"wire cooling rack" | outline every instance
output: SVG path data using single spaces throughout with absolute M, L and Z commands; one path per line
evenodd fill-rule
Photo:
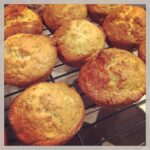
M 55 82 L 64 81 L 69 85 L 74 87 L 82 97 L 84 102 L 86 111 L 84 123 L 83 127 L 80 130 L 66 145 L 141 145 L 145 145 L 145 108 L 146 97 L 145 96 L 139 101 L 133 104 L 123 107 L 119 109 L 102 108 L 94 104 L 79 88 L 77 84 L 77 79 L 79 71 L 79 68 L 70 67 L 64 64 L 59 60 L 58 61 L 53 71 L 48 80 L 48 82 Z M 9 145 L 23 145 L 16 137 L 11 128 L 9 124 L 7 116 L 9 108 L 10 103 L 12 102 L 14 97 L 21 93 L 24 89 L 8 85 L 5 85 L 5 128 L 7 132 L 9 141 Z M 51 33 L 44 26 L 43 33 L 45 35 L 51 36 Z

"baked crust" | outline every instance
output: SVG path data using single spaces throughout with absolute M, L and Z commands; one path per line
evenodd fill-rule
M 78 19 L 83 19 L 87 17 L 87 9 L 86 5 L 82 4 L 81 5 L 77 4 L 76 5 L 74 4 L 58 4 L 54 5 L 55 4 L 51 5 L 48 5 L 45 9 L 43 13 L 43 19 L 46 25 L 50 30 L 51 31 L 53 32 L 61 26 L 62 24 L 71 20 Z
M 138 50 L 138 55 L 146 64 L 146 42 L 144 40 L 143 43 L 142 41 Z
M 139 45 L 139 43 L 145 39 L 146 31 L 146 13 L 144 9 L 144 8 L 136 6 L 126 5 L 124 6 L 123 6 L 121 10 L 114 12 L 110 13 L 106 18 L 104 21 L 103 26 L 103 28 L 109 41 L 109 44 L 112 46 L 124 49 L 128 49 L 131 50 Z
M 79 94 L 73 89 L 69 87 L 64 83 L 52 83 L 44 82 L 32 86 L 28 88 L 22 93 L 17 97 L 14 100 L 10 107 L 8 116 L 10 124 L 14 130 L 15 133 L 19 140 L 26 144 L 35 145 L 58 145 L 66 143 L 72 136 L 78 132 L 81 127 L 83 123 L 84 115 L 84 106 L 81 98 Z
M 4 10 L 5 18 L 4 16 L 5 20 L 4 31 L 5 39 L 6 39 L 10 36 L 19 33 L 27 33 L 38 34 L 42 33 L 42 22 L 40 17 L 33 11 L 29 9 L 24 5 L 20 5 L 10 4 L 12 5 L 7 5 Z
M 88 4 L 87 6 L 89 14 L 92 19 L 93 20 L 99 24 L 102 25 L 103 22 L 107 15 L 111 13 L 111 12 L 115 12 L 117 9 L 121 9 L 122 5 L 123 6 L 125 5 L 115 4 Z
M 144 95 L 146 91 L 146 76 L 145 65 L 143 61 L 141 59 L 127 51 L 114 48 L 108 48 L 110 49 L 105 49 L 100 52 L 99 55 L 92 60 L 88 62 L 82 67 L 80 71 L 78 80 L 80 88 L 85 92 L 85 94 L 91 98 L 97 105 L 110 106 L 114 106 L 125 105 L 138 101 Z
M 5 82 L 12 85 L 16 86 L 21 87 L 27 86 L 33 83 L 42 81 L 47 79 L 53 68 L 55 64 L 57 56 L 56 52 L 56 48 L 53 45 L 52 41 L 49 37 L 42 35 L 21 34 L 17 34 L 7 38 L 5 42 Z
M 56 46 L 58 50 L 58 54 L 61 60 L 65 62 L 67 64 L 76 67 L 80 66 L 90 59 L 99 52 L 101 48 L 104 48 L 105 40 L 105 36 L 102 29 L 94 24 L 86 20 L 82 19 L 80 20 L 73 20 L 69 22 L 63 24 L 54 34 L 54 39 Z
M 33 10 L 41 16 L 42 19 L 43 16 L 43 12 L 46 6 L 46 4 L 28 4 L 27 7 Z

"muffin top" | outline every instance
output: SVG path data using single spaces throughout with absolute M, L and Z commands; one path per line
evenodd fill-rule
M 6 83 L 18 86 L 23 86 L 30 83 L 35 81 L 40 78 L 52 69 L 55 63 L 56 59 L 56 51 L 55 47 L 54 47 L 51 39 L 43 35 L 20 34 L 19 34 L 17 34 L 7 38 L 7 40 L 5 40 L 5 79 Z
M 138 55 L 145 63 L 146 61 L 146 42 L 144 40 L 143 43 L 142 41 L 138 50 Z
M 31 86 L 15 99 L 10 108 L 9 115 L 9 120 L 18 138 L 23 142 L 27 144 L 38 145 L 56 145 L 61 144 L 65 142 L 77 132 L 81 126 L 83 122 L 84 114 L 84 108 L 82 100 L 78 93 L 73 89 L 69 87 L 64 83 L 52 83 L 44 82 L 39 84 Z
M 87 9 L 86 5 L 82 4 L 81 5 L 77 4 L 56 4 L 51 5 L 48 5 L 44 12 L 43 16 L 44 18 L 44 20 L 46 24 L 50 29 L 50 30 L 54 31 L 60 27 L 64 22 L 67 22 L 74 19 L 82 19 L 86 18 L 87 14 Z
M 4 21 L 4 25 L 5 39 L 6 39 L 10 36 L 19 33 L 27 33 L 38 34 L 42 33 L 42 27 L 43 25 L 41 20 L 39 16 L 35 12 L 30 9 L 29 9 L 24 5 L 20 5 L 12 4 L 7 6 L 6 6 L 4 10 L 4 16 L 5 14 Z
M 119 8 L 121 7 L 119 6 L 123 6 L 125 5 L 113 4 L 89 4 L 88 6 L 87 4 L 89 11 L 90 11 L 94 13 L 100 14 L 107 15 L 112 12 Z
M 126 5 L 122 7 L 123 8 L 118 10 L 120 11 L 116 11 L 109 14 L 104 21 L 103 26 L 103 28 L 110 41 L 116 41 L 122 43 L 133 44 L 138 43 L 144 39 L 145 39 L 145 35 L 146 19 L 146 14 L 144 8 L 136 6 Z
M 39 22 L 39 17 L 35 12 L 23 5 L 18 5 L 12 4 L 7 6 L 6 6 L 4 10 L 5 18 L 5 24 L 4 28 L 7 28 L 17 23 L 33 22 L 35 21 Z
M 99 105 L 113 106 L 114 105 L 122 105 L 131 103 L 137 101 L 145 94 L 146 85 L 146 78 L 145 65 L 141 59 L 127 51 L 114 48 L 108 48 L 110 49 L 105 49 L 100 52 L 99 55 L 92 60 L 88 62 L 82 67 L 79 76 L 79 80 L 78 78 L 80 88 Z
M 43 12 L 46 6 L 46 4 L 27 4 L 27 7 L 33 10 L 37 13 L 42 17 L 43 16 Z
M 58 52 L 68 63 L 72 63 L 86 61 L 91 57 L 100 51 L 100 49 L 104 47 L 105 39 L 104 33 L 103 33 L 102 29 L 97 26 L 94 24 L 86 20 L 82 19 L 80 20 L 73 20 L 69 22 L 64 24 L 56 31 L 54 35 L 54 39 L 56 43 L 57 49 L 58 47 Z

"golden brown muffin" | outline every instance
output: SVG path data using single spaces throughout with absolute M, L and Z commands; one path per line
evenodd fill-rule
M 27 33 L 38 34 L 42 33 L 42 22 L 39 16 L 33 11 L 29 9 L 25 6 L 23 5 L 19 5 L 11 4 L 6 6 L 4 11 L 5 17 L 5 22 L 4 29 L 5 39 L 10 36 L 19 33 Z
M 33 10 L 37 13 L 42 17 L 43 16 L 43 12 L 46 6 L 45 4 L 30 4 L 26 5 L 29 6 L 27 7 Z
M 67 64 L 73 66 L 80 66 L 85 62 L 95 55 L 100 51 L 100 49 L 104 47 L 105 39 L 104 33 L 103 33 L 102 29 L 98 27 L 94 24 L 86 20 L 82 19 L 80 20 L 73 20 L 69 22 L 62 25 L 54 34 L 54 38 L 58 51 L 58 53 L 61 59 Z
M 138 50 L 138 55 L 145 63 L 146 61 L 146 42 L 144 40 L 143 43 L 142 41 Z
M 69 87 L 64 83 L 53 83 L 43 82 L 32 86 L 27 89 L 20 95 L 14 100 L 10 108 L 8 117 L 9 121 L 17 136 L 23 143 L 33 145 L 58 145 L 66 143 L 80 128 L 82 126 L 84 117 L 84 106 L 81 98 L 79 94 L 73 89 Z
M 46 80 L 51 72 L 56 61 L 56 50 L 54 46 L 53 45 L 52 41 L 49 37 L 42 35 L 21 34 L 17 34 L 7 38 L 5 42 L 5 79 L 6 83 L 20 87 L 25 86 L 38 81 L 45 80 Z
M 120 48 L 132 50 L 130 49 L 137 47 L 141 41 L 142 41 L 145 39 L 146 29 L 145 31 L 146 23 L 146 14 L 144 8 L 136 6 L 127 5 L 128 6 L 124 5 L 121 10 L 114 12 L 110 13 L 106 18 L 104 21 L 103 26 L 103 28 L 110 43 L 108 43 L 112 46 Z
M 82 67 L 80 72 L 78 81 L 80 87 L 86 95 L 90 97 L 97 105 L 112 106 L 116 106 L 129 104 L 138 101 L 145 94 L 146 86 L 146 76 L 145 65 L 143 61 L 139 58 L 131 53 L 127 51 L 114 48 L 108 48 L 110 49 L 105 49 L 100 52 L 99 55 L 92 60 L 88 62 Z
M 53 32 L 61 26 L 62 24 L 71 20 L 78 19 L 82 19 L 86 18 L 87 14 L 87 9 L 86 5 L 72 4 L 57 4 L 55 5 L 48 5 L 43 13 L 43 18 L 46 25 L 49 29 Z
M 88 4 L 87 6 L 89 13 L 89 14 L 92 19 L 93 20 L 98 23 L 101 24 L 102 24 L 102 23 L 106 17 L 106 16 L 112 12 L 114 12 L 118 9 L 119 9 L 123 6 L 125 5 L 113 4 Z

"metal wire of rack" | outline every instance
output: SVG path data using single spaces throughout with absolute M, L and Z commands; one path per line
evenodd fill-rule
M 64 81 L 69 85 L 74 87 L 82 97 L 84 102 L 86 111 L 84 123 L 83 127 L 80 130 L 66 145 L 138 145 L 142 146 L 145 145 L 145 113 L 140 107 L 146 104 L 146 100 L 145 96 L 139 101 L 133 104 L 117 109 L 104 108 L 96 106 L 79 88 L 76 80 L 79 72 L 79 68 L 73 68 L 63 64 L 59 59 L 53 71 L 48 80 L 48 82 L 55 82 Z M 5 87 L 5 127 L 7 131 L 10 145 L 24 145 L 19 141 L 18 141 L 10 126 L 7 118 L 7 114 L 9 110 L 9 106 L 13 99 L 15 97 L 23 91 L 24 89 L 19 88 L 11 86 L 6 84 Z M 43 33 L 45 35 L 51 36 L 51 33 L 44 26 Z

